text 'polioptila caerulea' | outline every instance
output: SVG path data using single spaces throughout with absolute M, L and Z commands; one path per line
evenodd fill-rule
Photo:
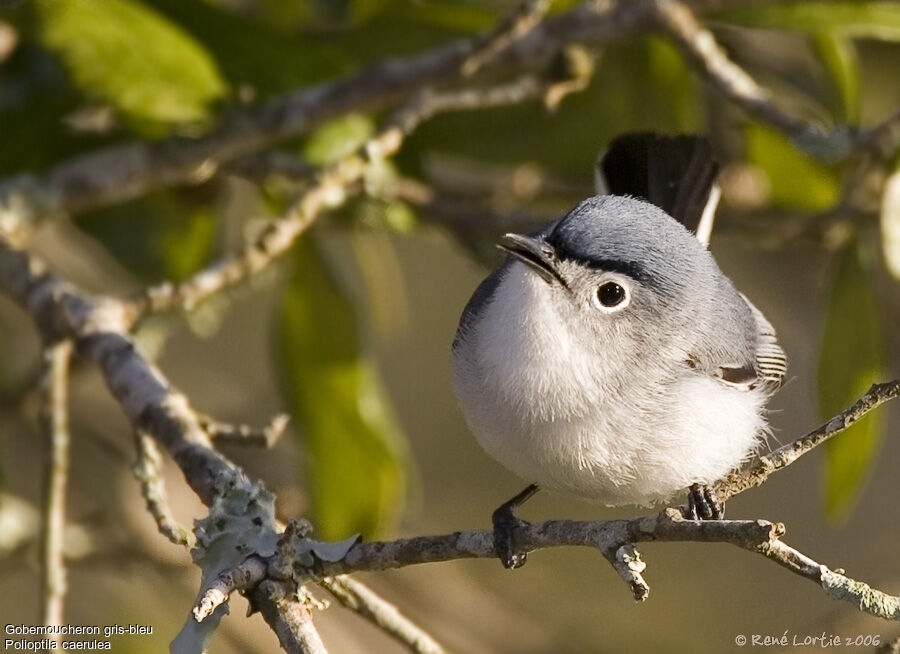
M 494 513 L 495 547 L 505 566 L 516 567 L 525 561 L 512 542 L 518 521 L 512 511 L 540 487 L 613 505 L 647 505 L 667 500 L 690 486 L 692 510 L 702 518 L 721 518 L 720 507 L 706 488 L 753 455 L 767 429 L 763 406 L 785 375 L 786 360 L 770 323 L 724 276 L 703 243 L 671 216 L 686 222 L 701 216 L 713 191 L 716 167 L 706 142 L 693 137 L 667 138 L 633 134 L 616 141 L 601 164 L 604 184 L 613 194 L 588 198 L 559 220 L 530 235 L 506 234 L 498 246 L 511 256 L 480 285 L 464 310 L 453 346 L 454 387 L 468 424 L 483 448 L 500 463 L 532 484 Z

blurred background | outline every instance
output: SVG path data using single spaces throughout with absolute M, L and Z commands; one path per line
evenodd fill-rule
M 276 493 L 279 518 L 309 517 L 322 540 L 362 533 L 370 539 L 489 527 L 491 510 L 524 486 L 480 450 L 462 420 L 450 387 L 449 350 L 460 312 L 477 284 L 499 260 L 492 245 L 498 235 L 556 218 L 593 191 L 594 159 L 616 135 L 634 130 L 709 134 L 722 165 L 723 202 L 710 247 L 721 267 L 775 325 L 790 362 L 788 382 L 771 402 L 772 448 L 803 434 L 859 397 L 871 383 L 900 375 L 900 183 L 895 153 L 822 160 L 767 126 L 753 122 L 703 83 L 673 46 L 658 36 L 634 35 L 595 48 L 570 50 L 534 69 L 581 61 L 592 69 L 591 83 L 552 111 L 537 103 L 439 116 L 425 123 L 343 208 L 324 216 L 283 261 L 243 285 L 188 312 L 150 317 L 139 325 L 136 341 L 198 410 L 221 421 L 262 426 L 280 411 L 292 416 L 289 430 L 270 451 L 223 445 L 223 452 Z M 42 0 L 0 4 L 0 185 L 111 143 L 201 137 L 243 106 L 360 70 L 389 56 L 409 56 L 491 27 L 514 6 L 498 2 L 334 0 Z M 900 628 L 830 599 L 815 585 L 751 553 L 727 545 L 652 543 L 641 546 L 651 598 L 639 605 L 597 551 L 565 549 L 536 552 L 524 568 L 509 573 L 496 561 L 460 561 L 360 576 L 454 652 L 722 652 L 736 650 L 736 636 L 898 636 Z M 269 166 L 236 165 L 197 185 L 156 190 L 134 201 L 42 221 L 28 243 L 58 274 L 95 293 L 126 293 L 160 281 L 183 279 L 245 243 L 309 185 L 309 168 L 340 159 L 375 133 L 383 113 L 350 114 L 276 147 Z M 188 553 L 159 536 L 130 470 L 135 456 L 131 429 L 92 365 L 78 361 L 72 373 L 72 457 L 66 542 L 70 578 L 65 620 L 72 625 L 140 624 L 153 626 L 153 635 L 113 638 L 115 652 L 163 652 L 189 613 L 200 579 Z M 756 5 L 702 16 L 724 46 L 791 114 L 830 125 L 877 125 L 900 108 L 900 4 L 889 2 L 805 2 Z M 786 542 L 818 561 L 891 593 L 899 593 L 900 405 L 889 405 L 727 506 L 729 518 L 763 518 L 787 524 Z M 5 296 L 0 296 L 0 611 L 3 623 L 36 624 L 40 619 L 39 517 L 44 456 L 35 383 L 42 349 L 32 321 Z M 326 644 L 333 652 L 400 652 L 400 645 L 336 604 L 315 617 Z M 216 652 L 275 652 L 278 641 L 259 616 L 245 619 L 246 602 L 236 597 L 212 644 Z M 521 514 L 527 519 L 628 517 L 639 514 L 540 493 Z M 188 525 L 206 512 L 168 461 L 166 484 L 176 516 Z

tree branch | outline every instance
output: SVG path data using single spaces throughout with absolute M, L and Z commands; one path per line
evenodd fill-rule
M 283 649 L 289 654 L 327 654 L 327 651 L 313 623 L 311 608 L 296 600 L 293 593 L 286 590 L 283 584 L 270 580 L 264 580 L 248 593 L 253 606 L 258 607 L 264 618 L 273 628 Z
M 162 531 L 188 544 L 189 538 L 174 528 L 159 476 L 157 442 L 175 459 L 190 486 L 208 506 L 224 496 L 226 487 L 248 482 L 240 470 L 211 446 L 218 424 L 198 416 L 187 400 L 133 344 L 128 332 L 142 312 L 190 306 L 262 269 L 287 250 L 323 210 L 342 202 L 364 176 L 369 165 L 396 152 L 412 129 L 437 112 L 495 106 L 560 95 L 574 80 L 543 80 L 527 73 L 510 83 L 478 89 L 417 93 L 364 148 L 324 170 L 283 219 L 271 225 L 250 247 L 181 284 L 158 286 L 130 302 L 90 295 L 52 275 L 38 259 L 12 245 L 4 231 L 29 217 L 36 218 L 60 211 L 78 211 L 135 197 L 157 186 L 201 182 L 223 165 L 351 110 L 383 104 L 413 92 L 489 66 L 527 65 L 567 43 L 604 41 L 659 24 L 726 97 L 802 142 L 837 148 L 839 133 L 825 135 L 812 125 L 782 112 L 752 78 L 731 62 L 689 10 L 718 2 L 649 0 L 593 3 L 541 22 L 544 0 L 530 0 L 521 16 L 483 37 L 458 42 L 411 59 L 383 63 L 354 77 L 315 86 L 233 116 L 214 133 L 199 140 L 174 139 L 153 144 L 127 144 L 64 162 L 44 175 L 13 180 L 0 191 L 0 287 L 33 317 L 46 342 L 73 341 L 81 355 L 97 364 L 111 392 L 139 435 L 139 468 L 148 504 Z M 296 597 L 306 583 L 314 579 L 417 651 L 439 651 L 439 646 L 384 603 L 350 580 L 336 581 L 334 575 L 464 558 L 494 558 L 493 533 L 473 531 L 353 545 L 339 561 L 318 560 L 308 568 L 281 560 L 292 550 L 284 547 L 267 559 L 254 556 L 218 575 L 202 593 L 194 612 L 198 620 L 208 617 L 236 590 L 244 590 L 289 652 L 324 652 L 309 605 Z M 795 573 L 818 583 L 833 597 L 849 601 L 865 612 L 887 619 L 900 620 L 900 599 L 833 571 L 782 543 L 783 525 L 761 521 L 686 521 L 673 509 L 654 516 L 599 522 L 550 521 L 525 527 L 518 540 L 523 550 L 562 546 L 589 546 L 600 550 L 640 601 L 650 593 L 635 543 L 647 541 L 725 542 L 763 555 Z M 801 439 L 766 456 L 719 485 L 720 496 L 728 497 L 759 484 L 879 404 L 900 394 L 900 380 L 875 387 L 852 408 Z M 877 128 L 851 137 L 851 148 L 892 141 L 900 114 Z M 59 423 L 56 408 L 64 393 L 66 355 L 62 365 L 63 392 L 52 392 L 53 434 Z M 253 543 L 265 541 L 274 532 L 274 518 L 262 526 Z M 65 475 L 54 468 L 52 488 L 64 487 Z M 60 586 L 47 583 L 57 606 L 61 606 Z M 62 516 L 64 494 L 47 516 Z M 299 571 L 301 579 L 275 577 L 285 570 Z M 49 553 L 45 563 L 48 576 L 52 568 Z
M 868 392 L 850 407 L 819 427 L 800 438 L 757 459 L 741 470 L 731 473 L 722 481 L 716 484 L 714 489 L 718 498 L 724 501 L 743 491 L 761 485 L 773 473 L 787 466 L 828 439 L 848 428 L 870 411 L 884 403 L 900 395 L 900 378 L 892 381 L 873 385 Z
M 654 0 L 656 20 L 660 28 L 673 42 L 690 62 L 729 100 L 743 109 L 748 115 L 768 124 L 783 132 L 799 147 L 809 154 L 828 160 L 843 159 L 856 149 L 873 148 L 885 156 L 897 148 L 897 132 L 900 127 L 900 111 L 873 129 L 855 131 L 845 125 L 828 131 L 821 125 L 793 117 L 778 106 L 769 91 L 760 86 L 745 70 L 730 60 L 727 54 L 717 42 L 712 32 L 701 25 L 687 3 L 676 0 Z
M 148 510 L 156 522 L 159 532 L 174 544 L 190 548 L 195 545 L 194 534 L 175 519 L 168 502 L 168 497 L 162 475 L 162 457 L 154 440 L 145 433 L 136 432 L 135 437 L 137 453 L 137 459 L 132 469 L 134 475 L 140 484 L 142 493 Z
M 357 612 L 363 617 L 382 629 L 402 643 L 412 652 L 419 654 L 444 654 L 444 649 L 427 633 L 407 618 L 393 605 L 383 599 L 362 583 L 346 575 L 332 577 L 324 577 L 319 584 L 325 588 L 344 606 Z
M 622 561 L 615 568 L 632 589 L 636 599 L 645 600 L 649 590 L 640 575 L 644 567 L 633 551 L 633 544 L 647 541 L 728 543 L 766 557 L 798 575 L 816 582 L 832 597 L 853 603 L 859 610 L 884 619 L 900 620 L 900 597 L 887 594 L 832 570 L 781 542 L 785 530 L 783 524 L 764 521 L 692 521 L 684 519 L 678 509 L 668 509 L 660 514 L 628 520 L 590 521 L 553 520 L 529 525 L 516 532 L 517 544 L 521 552 L 561 546 L 583 546 L 596 548 L 609 559 Z M 484 530 L 402 539 L 391 542 L 358 543 L 338 562 L 319 561 L 311 572 L 315 576 L 390 569 L 411 565 L 469 558 L 495 558 L 493 532 Z
M 72 348 L 72 343 L 66 339 L 47 347 L 45 354 L 45 378 L 43 382 L 43 425 L 47 447 L 42 538 L 42 557 L 44 626 L 60 626 L 64 624 L 64 607 L 67 583 L 64 555 L 64 537 L 66 522 L 66 495 L 68 478 L 70 437 L 68 422 L 68 374 Z M 60 646 L 61 634 L 55 633 L 51 637 Z
M 274 416 L 266 426 L 261 429 L 257 429 L 246 425 L 237 425 L 220 422 L 208 416 L 200 416 L 200 423 L 203 428 L 216 443 L 227 443 L 265 448 L 272 448 L 283 434 L 290 420 L 289 415 L 281 413 Z
M 460 40 L 407 59 L 391 59 L 343 79 L 321 83 L 232 114 L 216 131 L 200 139 L 172 138 L 154 143 L 128 142 L 76 157 L 37 176 L 25 175 L 0 182 L 0 227 L 9 232 L 19 223 L 38 220 L 61 212 L 78 212 L 132 199 L 162 186 L 195 184 L 209 179 L 222 164 L 257 152 L 285 139 L 303 135 L 329 119 L 354 111 L 372 109 L 429 86 L 439 84 L 458 76 L 463 65 L 485 40 L 483 36 Z M 529 66 L 569 43 L 600 43 L 621 37 L 649 24 L 650 7 L 645 0 L 608 4 L 598 9 L 593 1 L 537 24 L 529 33 L 483 65 L 485 69 L 509 65 L 520 68 Z M 695 0 L 696 6 L 716 5 L 709 0 Z
M 475 74 L 491 61 L 508 49 L 516 41 L 522 38 L 531 31 L 540 23 L 550 6 L 552 0 L 524 0 L 511 15 L 504 20 L 490 33 L 483 37 L 483 42 L 463 63 L 461 69 L 463 76 L 469 77 Z
M 213 448 L 187 398 L 175 389 L 158 369 L 138 352 L 127 333 L 127 310 L 122 302 L 109 298 L 95 298 L 50 274 L 40 260 L 12 246 L 0 229 L 0 288 L 28 312 L 47 340 L 72 339 L 81 355 L 93 361 L 99 368 L 111 393 L 120 405 L 136 431 L 147 433 L 166 449 L 180 468 L 188 484 L 207 505 L 211 505 L 222 489 L 248 483 L 238 468 Z M 289 652 L 323 652 L 315 644 L 317 637 L 308 612 L 291 596 L 285 594 L 278 584 L 261 589 L 262 584 L 253 592 L 260 610 Z
M 266 562 L 256 556 L 250 556 L 238 566 L 220 573 L 208 587 L 204 589 L 192 612 L 196 621 L 201 622 L 208 617 L 220 606 L 225 603 L 233 592 L 245 590 L 252 588 L 261 582 L 266 576 Z
M 471 88 L 441 92 L 424 91 L 392 115 L 383 129 L 352 154 L 327 167 L 319 173 L 314 184 L 299 197 L 281 219 L 269 224 L 253 242 L 241 252 L 227 257 L 179 284 L 165 283 L 145 290 L 131 298 L 127 312 L 132 323 L 145 313 L 177 309 L 189 309 L 209 297 L 258 273 L 290 249 L 294 242 L 316 219 L 322 211 L 343 203 L 355 184 L 363 178 L 369 166 L 395 154 L 408 136 L 423 122 L 440 113 L 452 111 L 470 110 L 514 104 L 540 98 L 561 82 L 554 80 L 545 82 L 532 75 L 525 75 L 511 82 L 481 89 Z

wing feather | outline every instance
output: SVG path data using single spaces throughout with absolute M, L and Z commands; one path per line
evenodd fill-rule
M 756 353 L 756 361 L 759 381 L 766 387 L 773 391 L 782 385 L 787 372 L 787 358 L 785 353 L 778 342 L 776 332 L 774 328 L 764 315 L 747 297 L 742 294 L 744 300 L 750 308 L 757 325 L 759 338 Z

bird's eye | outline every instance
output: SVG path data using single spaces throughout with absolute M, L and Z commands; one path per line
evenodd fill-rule
M 624 304 L 628 296 L 626 290 L 620 284 L 613 282 L 605 282 L 597 288 L 596 297 L 596 301 L 599 308 L 604 309 L 624 308 Z

